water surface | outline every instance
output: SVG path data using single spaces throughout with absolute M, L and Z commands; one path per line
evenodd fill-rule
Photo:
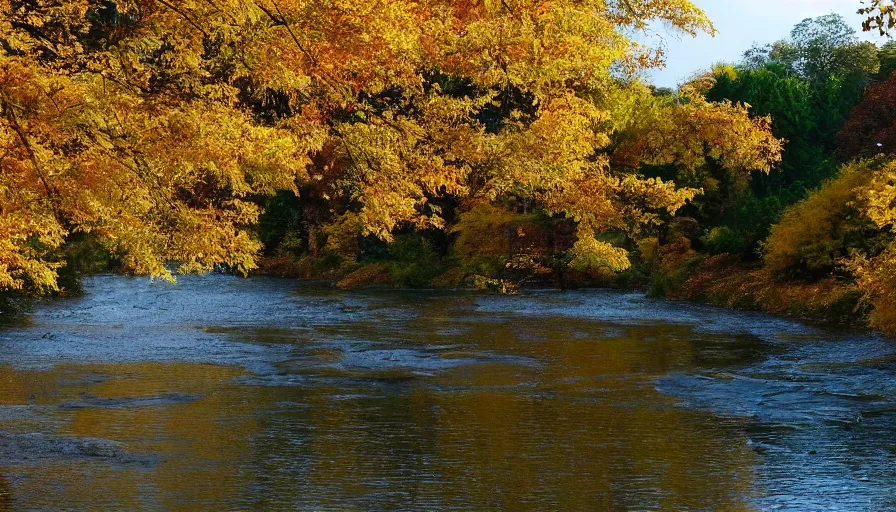
M 185 277 L 176 285 L 103 275 L 87 281 L 85 297 L 43 303 L 21 323 L 0 328 L 0 510 L 206 509 L 211 510 L 825 510 L 896 510 L 896 343 L 876 336 L 828 330 L 768 317 L 648 299 L 639 294 L 602 291 L 534 292 L 508 297 L 459 292 L 344 291 L 286 280 Z

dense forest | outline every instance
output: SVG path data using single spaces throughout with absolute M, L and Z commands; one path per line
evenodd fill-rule
M 741 62 L 717 64 L 673 90 L 650 86 L 643 76 L 663 63 L 663 50 L 640 45 L 632 35 L 659 23 L 681 34 L 714 33 L 710 20 L 687 0 L 425 0 L 417 3 L 296 0 L 58 0 L 1 1 L 0 24 L 0 288 L 7 295 L 37 295 L 75 289 L 80 274 L 109 270 L 170 279 L 175 272 L 219 271 L 333 279 L 343 286 L 472 286 L 511 292 L 521 285 L 644 287 L 656 294 L 796 315 L 830 316 L 896 332 L 896 43 L 868 44 L 836 14 L 802 21 L 788 39 L 746 50 Z M 879 1 L 867 9 L 867 31 L 892 29 L 894 9 Z

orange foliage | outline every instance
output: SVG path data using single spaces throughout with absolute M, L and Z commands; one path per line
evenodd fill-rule
M 607 145 L 622 119 L 614 104 L 637 91 L 616 81 L 612 71 L 618 62 L 631 72 L 658 63 L 662 53 L 646 50 L 629 39 L 631 30 L 661 20 L 686 33 L 713 31 L 704 13 L 685 0 L 481 0 L 384 1 L 322 0 L 149 0 L 30 2 L 0 2 L 0 288 L 54 289 L 57 264 L 52 252 L 73 233 L 92 232 L 130 271 L 171 278 L 168 262 L 176 262 L 182 272 L 200 272 L 222 263 L 245 273 L 255 267 L 260 244 L 250 231 L 260 212 L 252 198 L 309 184 L 350 219 L 339 220 L 335 242 L 352 240 L 349 228 L 389 240 L 397 226 L 445 227 L 439 211 L 429 198 L 446 194 L 494 199 L 509 195 L 526 198 L 549 212 L 566 214 L 580 222 L 580 253 L 609 250 L 594 239 L 596 232 L 624 224 L 635 232 L 639 223 L 654 222 L 658 211 L 673 211 L 696 192 L 614 171 L 596 152 Z M 650 161 L 671 160 L 693 166 L 707 146 L 710 156 L 736 168 L 765 170 L 776 161 L 779 148 L 762 121 L 750 123 L 740 106 L 704 104 L 695 98 L 654 119 L 666 134 L 679 122 L 698 128 L 679 151 L 648 155 Z M 499 133 L 487 132 L 475 114 L 496 101 L 493 92 L 510 88 L 529 94 L 538 111 L 530 121 L 513 112 Z M 468 80 L 479 92 L 475 97 L 450 95 L 422 78 L 427 69 Z M 614 254 L 614 266 L 625 267 L 624 254 Z

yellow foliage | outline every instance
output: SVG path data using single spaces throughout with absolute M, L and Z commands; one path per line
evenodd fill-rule
M 854 204 L 860 189 L 869 181 L 869 170 L 865 164 L 853 164 L 843 168 L 839 176 L 811 194 L 808 198 L 790 208 L 773 228 L 764 248 L 764 264 L 775 277 L 786 277 L 790 275 L 828 273 L 837 266 L 840 259 L 848 256 L 848 248 L 844 239 L 848 233 L 867 227 L 867 222 L 855 209 Z
M 879 171 L 873 174 L 867 187 L 859 191 L 859 201 L 863 206 L 863 213 L 881 229 L 892 228 L 896 223 L 896 162 L 892 162 Z
M 683 88 L 679 98 L 651 96 L 645 87 L 624 91 L 629 99 L 616 102 L 629 107 L 616 113 L 615 120 L 626 136 L 613 158 L 632 164 L 644 163 L 656 165 L 675 164 L 685 171 L 693 172 L 705 166 L 708 158 L 716 159 L 727 169 L 734 172 L 755 171 L 768 172 L 781 161 L 782 144 L 770 133 L 771 118 L 752 118 L 746 105 L 727 102 L 711 103 L 687 87 Z
M 865 294 L 865 299 L 874 307 L 870 317 L 871 325 L 891 335 L 896 335 L 896 244 L 891 244 L 880 254 L 871 258 L 860 256 L 850 262 L 850 267 L 858 278 L 858 284 Z
M 572 269 L 585 270 L 604 268 L 617 272 L 628 269 L 631 265 L 626 250 L 614 246 L 608 243 L 580 234 L 579 240 L 576 243 L 573 250 L 576 255 L 571 264 Z
M 531 216 L 517 214 L 483 200 L 466 206 L 466 211 L 460 214 L 458 222 L 451 228 L 451 232 L 458 235 L 453 247 L 454 254 L 468 266 L 473 266 L 476 272 L 497 275 L 505 266 L 512 256 L 511 239 L 520 227 L 532 223 Z
M 765 264 L 769 271 L 779 276 L 800 268 L 814 270 L 830 268 L 839 265 L 853 274 L 866 302 L 873 307 L 870 320 L 873 326 L 891 334 L 896 333 L 896 217 L 896 161 L 885 162 L 874 160 L 845 165 L 838 177 L 792 208 L 773 229 L 766 246 Z M 850 244 L 847 235 L 851 232 L 859 233 L 856 239 L 863 241 L 861 245 Z
M 57 265 L 49 254 L 74 232 L 92 232 L 132 272 L 170 278 L 166 263 L 175 262 L 183 272 L 202 272 L 221 262 L 245 273 L 254 268 L 260 246 L 251 233 L 259 212 L 252 201 L 258 196 L 317 182 L 323 198 L 352 206 L 350 216 L 331 229 L 331 244 L 339 253 L 351 250 L 350 233 L 374 234 L 388 240 L 399 225 L 444 228 L 439 210 L 428 199 L 442 195 L 495 199 L 511 195 L 580 221 L 579 257 L 601 259 L 621 269 L 623 255 L 593 242 L 596 231 L 621 227 L 632 233 L 657 220 L 658 211 L 673 211 L 698 192 L 614 170 L 608 157 L 598 155 L 621 125 L 614 104 L 638 89 L 620 85 L 613 71 L 618 64 L 631 73 L 660 64 L 663 52 L 642 47 L 630 39 L 632 32 L 662 21 L 687 34 L 714 31 L 705 14 L 687 0 L 442 0 L 363 2 L 355 0 L 187 0 L 172 2 L 133 0 L 103 3 L 74 0 L 26 2 L 0 1 L 0 268 L 0 288 L 53 289 Z M 766 170 L 777 161 L 780 149 L 763 120 L 750 120 L 741 106 L 707 103 L 692 97 L 662 106 L 637 127 L 647 143 L 637 157 L 648 162 L 674 162 L 688 168 L 701 165 L 705 151 L 735 171 Z M 514 88 L 531 96 L 538 112 L 528 121 L 515 112 L 498 133 L 488 133 L 475 114 L 492 99 L 487 92 Z M 484 93 L 476 97 L 453 97 L 423 79 L 425 69 L 464 79 Z M 278 104 L 267 116 L 252 115 L 251 106 Z
M 866 300 L 874 306 L 870 324 L 890 334 L 896 334 L 896 161 L 892 161 L 873 174 L 867 186 L 859 191 L 857 203 L 864 214 L 884 234 L 886 246 L 879 254 L 868 256 L 858 255 L 850 263 L 851 270 L 856 274 L 860 288 L 865 292 Z
M 342 216 L 328 226 L 324 233 L 327 235 L 327 242 L 326 247 L 344 260 L 349 261 L 355 258 L 358 252 L 359 236 L 361 235 L 362 227 L 361 219 L 355 214 L 349 213 Z

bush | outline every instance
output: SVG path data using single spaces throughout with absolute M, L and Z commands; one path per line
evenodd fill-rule
M 870 315 L 870 323 L 872 327 L 876 328 L 889 335 L 896 336 L 896 249 L 889 249 L 875 259 L 869 269 L 860 274 L 859 284 L 864 293 L 864 300 L 872 306 L 873 310 Z
M 486 202 L 480 202 L 473 205 L 460 215 L 458 223 L 450 230 L 457 235 L 453 250 L 462 267 L 472 274 L 478 274 L 491 278 L 500 278 L 512 256 L 513 249 L 511 243 L 514 234 L 520 227 L 534 224 L 534 216 L 517 214 Z
M 761 310 L 769 313 L 802 318 L 811 318 L 844 324 L 861 323 L 865 318 L 865 311 L 859 304 L 862 294 L 852 282 L 843 279 L 829 278 L 810 283 L 800 282 L 782 282 L 774 280 L 768 271 L 753 264 L 744 264 L 735 257 L 728 255 L 718 255 L 706 259 L 698 264 L 683 287 L 679 288 L 673 298 L 702 301 L 710 304 L 732 308 Z
M 874 307 L 870 320 L 873 326 L 889 334 L 896 335 L 896 270 L 896 160 L 889 162 L 875 173 L 860 192 L 857 203 L 866 217 L 878 231 L 877 244 L 871 245 L 863 252 L 856 252 L 848 267 L 858 279 L 859 288 L 864 292 L 864 302 Z
M 695 252 L 692 248 L 689 240 L 682 235 L 664 245 L 655 247 L 653 257 L 654 265 L 650 293 L 655 296 L 675 297 L 684 286 L 697 267 L 705 258 Z
M 874 225 L 856 209 L 855 201 L 859 190 L 869 179 L 872 163 L 856 163 L 843 168 L 839 176 L 826 184 L 803 201 L 790 208 L 773 228 L 764 248 L 764 261 L 766 267 L 776 279 L 801 278 L 819 278 L 829 275 L 838 268 L 842 259 L 848 257 L 851 249 L 855 249 L 863 244 L 869 229 L 874 229 Z
M 762 242 L 769 236 L 771 226 L 778 221 L 786 205 L 796 201 L 798 199 L 776 195 L 758 198 L 748 188 L 724 216 L 723 224 L 710 230 L 701 240 L 707 250 L 713 254 L 735 254 L 750 259 L 757 259 Z
M 412 287 L 423 287 L 430 286 L 434 278 L 443 271 L 442 261 L 430 242 L 417 233 L 396 237 L 395 241 L 388 248 L 389 263 L 392 281 L 399 286 Z

